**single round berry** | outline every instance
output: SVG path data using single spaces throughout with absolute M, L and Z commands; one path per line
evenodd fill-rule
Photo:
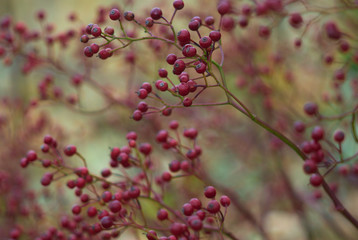
M 194 57 L 196 55 L 197 51 L 195 47 L 190 44 L 186 44 L 183 48 L 182 50 L 182 54 L 186 57 Z
M 296 121 L 294 124 L 294 128 L 297 133 L 301 133 L 305 131 L 306 126 L 305 125 L 302 121 Z
M 309 102 L 304 105 L 304 110 L 306 114 L 311 116 L 317 114 L 318 112 L 318 108 L 317 104 L 316 104 L 312 102 Z
M 100 27 L 97 25 L 95 23 L 91 29 L 91 34 L 95 37 L 97 37 L 101 35 L 102 31 Z
M 146 82 L 142 83 L 142 84 L 141 88 L 146 90 L 148 93 L 148 94 L 152 92 L 152 87 L 150 83 Z
M 340 143 L 344 140 L 345 136 L 344 132 L 340 130 L 336 130 L 338 131 L 335 131 L 334 136 L 334 140 L 339 143 Z
M 188 28 L 193 31 L 197 31 L 200 27 L 200 22 L 196 20 L 192 20 L 188 25 Z
M 139 110 L 135 110 L 132 115 L 132 118 L 136 121 L 138 121 L 142 119 L 143 115 L 141 111 Z
M 179 122 L 175 120 L 172 120 L 169 125 L 170 129 L 173 129 L 174 130 L 178 128 L 179 126 Z
M 174 222 L 170 227 L 170 231 L 173 235 L 177 236 L 181 235 L 184 231 L 185 229 L 183 225 L 183 224 L 176 222 Z
M 97 214 L 97 209 L 95 207 L 91 206 L 87 209 L 87 215 L 90 217 L 95 217 Z
M 202 229 L 203 225 L 202 220 L 200 220 L 200 218 L 196 216 L 193 216 L 192 218 L 188 220 L 189 226 L 195 231 L 200 231 Z
M 120 19 L 120 15 L 121 15 L 119 10 L 117 9 L 112 9 L 109 14 L 110 19 L 116 21 L 114 20 L 118 20 Z
M 183 0 L 176 0 L 173 2 L 173 6 L 176 10 L 180 10 L 184 8 L 184 4 Z
M 317 172 L 317 167 L 316 162 L 310 159 L 307 160 L 306 159 L 303 165 L 303 169 L 305 173 L 310 174 Z
M 209 37 L 206 36 L 202 37 L 199 41 L 200 46 L 203 48 L 208 48 L 210 47 L 212 43 L 212 39 Z
M 215 20 L 213 16 L 209 16 L 207 17 L 206 17 L 204 21 L 206 25 L 210 26 L 214 24 L 215 22 Z
M 142 88 L 138 90 L 137 93 L 139 98 L 141 99 L 145 99 L 148 95 L 148 91 Z
M 208 198 L 214 198 L 216 195 L 216 189 L 212 186 L 207 186 L 204 191 L 204 195 Z
M 177 59 L 177 56 L 174 54 L 169 54 L 166 59 L 167 63 L 171 65 L 175 65 L 174 64 Z
M 100 221 L 103 228 L 107 229 L 113 226 L 113 222 L 111 217 L 107 216 L 106 216 L 104 217 L 100 220 Z
M 92 57 L 94 53 L 93 52 L 90 46 L 88 46 L 84 48 L 83 52 L 86 57 Z
M 152 146 L 148 143 L 142 143 L 141 145 L 140 143 L 139 150 L 139 151 L 145 155 L 149 155 L 150 154 L 152 150 Z
M 167 210 L 163 209 L 161 209 L 157 212 L 157 216 L 158 220 L 162 221 L 168 219 L 168 214 Z
M 312 186 L 317 187 L 321 185 L 323 181 L 323 177 L 321 175 L 317 174 L 312 174 L 310 178 L 310 182 Z
M 87 43 L 89 41 L 89 37 L 86 35 L 82 35 L 80 39 L 81 42 L 83 43 Z
M 220 197 L 220 203 L 223 207 L 227 207 L 230 206 L 231 202 L 230 198 L 227 196 L 224 195 Z
M 185 203 L 182 207 L 182 211 L 185 216 L 191 216 L 193 214 L 194 210 L 193 206 L 189 203 Z
M 79 215 L 81 211 L 81 207 L 78 205 L 74 205 L 72 208 L 72 213 L 75 215 Z
M 113 35 L 114 33 L 114 28 L 113 28 L 109 26 L 107 26 L 104 30 L 105 33 L 109 35 Z
M 205 72 L 206 70 L 206 64 L 202 62 L 198 62 L 200 63 L 195 64 L 195 68 L 196 72 L 200 74 Z
M 230 12 L 231 10 L 231 5 L 229 1 L 227 0 L 221 0 L 218 4 L 217 6 L 217 10 L 220 15 L 224 15 Z
M 159 20 L 162 16 L 162 10 L 160 8 L 156 7 L 152 9 L 150 14 L 152 19 L 157 20 Z
M 311 136 L 313 140 L 318 141 L 323 139 L 324 137 L 324 129 L 320 126 L 316 126 L 312 131 L 312 132 Z
M 159 142 L 166 142 L 168 137 L 168 131 L 164 130 L 160 130 L 157 134 L 156 137 L 156 141 Z
M 201 209 L 202 205 L 201 201 L 197 198 L 193 198 L 191 199 L 190 199 L 189 203 L 191 204 L 193 208 L 197 210 L 200 209 Z
M 168 74 L 167 70 L 162 68 L 158 70 L 158 73 L 161 78 L 166 78 Z
M 220 40 L 221 38 L 221 33 L 218 31 L 212 31 L 209 33 L 209 38 L 210 36 L 211 40 L 215 42 Z
M 143 112 L 143 113 L 147 111 L 148 109 L 149 108 L 147 103 L 143 101 L 142 101 L 137 105 L 137 109 L 142 112 Z
M 335 40 L 339 40 L 341 38 L 342 34 L 335 23 L 333 22 L 327 22 L 325 25 L 326 35 L 327 33 L 328 38 Z
M 161 91 L 166 91 L 168 88 L 168 83 L 162 80 L 157 80 L 155 84 L 156 88 Z
M 77 149 L 76 146 L 72 145 L 67 145 L 64 150 L 65 155 L 68 156 L 72 156 L 76 154 L 77 153 Z
M 206 209 L 207 209 L 208 212 L 214 214 L 218 213 L 220 210 L 220 206 L 219 202 L 215 200 L 211 200 L 208 204 Z
M 154 230 L 149 230 L 147 234 L 146 235 L 147 239 L 150 240 L 157 240 L 158 239 L 157 234 Z
M 109 208 L 111 212 L 116 213 L 120 211 L 122 207 L 122 205 L 118 200 L 114 200 L 112 201 L 108 204 L 108 208 Z
M 150 28 L 151 27 L 154 25 L 154 20 L 150 17 L 149 17 L 145 19 L 145 25 Z
M 296 13 L 292 13 L 291 15 L 290 13 L 289 21 L 290 25 L 295 28 L 296 28 L 300 27 L 303 21 L 303 19 L 301 15 L 302 14 Z
M 179 75 L 185 70 L 186 66 L 184 62 L 185 61 L 180 60 L 176 60 L 174 63 L 173 68 L 173 73 L 177 75 Z
M 37 159 L 37 155 L 35 151 L 31 150 L 29 151 L 28 151 L 26 155 L 26 159 L 30 162 L 35 161 Z
M 188 30 L 184 29 L 180 30 L 177 34 L 177 39 L 180 41 L 178 42 L 186 43 L 190 42 L 190 34 Z
M 176 160 L 173 160 L 169 165 L 169 170 L 172 172 L 178 172 L 180 169 L 181 165 L 180 161 Z
M 192 104 L 192 99 L 188 97 L 185 97 L 183 101 L 183 106 L 188 107 L 190 107 Z
M 131 21 L 134 20 L 135 16 L 133 12 L 129 11 L 125 11 L 127 12 L 124 12 L 124 17 L 127 21 Z
M 109 58 L 111 54 L 107 49 L 101 49 L 103 50 L 99 51 L 98 57 L 101 59 L 104 59 L 102 60 Z

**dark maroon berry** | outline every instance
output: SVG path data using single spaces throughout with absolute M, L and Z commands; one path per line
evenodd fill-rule
M 193 208 L 197 210 L 201 209 L 202 205 L 201 201 L 197 198 L 194 198 L 190 199 L 189 203 L 191 204 Z
M 168 218 L 168 214 L 167 210 L 163 209 L 161 209 L 157 212 L 157 216 L 158 220 L 162 221 L 167 219 Z
M 150 83 L 146 82 L 144 82 L 141 87 L 141 88 L 146 90 L 148 93 L 148 94 L 152 92 L 152 87 Z
M 120 211 L 122 207 L 122 205 L 118 200 L 114 200 L 112 201 L 108 204 L 108 208 L 109 208 L 111 212 L 116 213 Z
M 158 70 L 158 73 L 161 78 L 166 78 L 168 74 L 167 70 L 162 68 Z
M 216 195 L 216 189 L 212 186 L 207 186 L 204 191 L 204 195 L 208 198 L 214 198 Z
M 180 30 L 177 34 L 177 37 L 179 41 L 179 42 L 186 43 L 190 42 L 190 34 L 188 30 L 184 29 Z
M 150 17 L 149 17 L 145 19 L 145 25 L 150 28 L 151 27 L 154 25 L 154 20 Z
M 146 235 L 147 239 L 150 240 L 157 240 L 158 239 L 157 234 L 154 230 L 149 230 L 147 234 Z
M 87 43 L 89 41 L 89 37 L 86 35 L 82 35 L 80 39 L 81 42 L 83 43 Z
M 224 15 L 230 12 L 231 10 L 231 5 L 229 1 L 227 0 L 221 0 L 218 4 L 217 6 L 217 10 L 220 15 Z
M 199 220 L 201 219 L 197 216 L 194 216 L 188 220 L 189 226 L 195 231 L 200 231 L 202 229 L 203 225 L 202 220 Z
M 176 0 L 173 2 L 173 6 L 176 10 L 180 10 L 184 8 L 184 4 L 183 0 Z
M 302 14 L 296 13 L 292 13 L 291 15 L 290 13 L 289 21 L 290 25 L 295 28 L 296 28 L 300 27 L 303 21 L 303 19 L 301 15 Z
M 146 102 L 142 101 L 138 104 L 137 109 L 142 112 L 146 112 L 148 109 L 148 104 Z
M 188 97 L 185 97 L 183 101 L 183 106 L 188 107 L 190 107 L 192 104 L 192 99 Z
M 172 172 L 178 172 L 180 169 L 180 161 L 176 160 L 173 160 L 169 165 L 169 170 Z
M 202 62 L 199 62 L 195 64 L 195 68 L 196 72 L 200 74 L 200 73 L 204 73 L 206 70 L 206 64 Z
M 97 37 L 101 35 L 102 31 L 100 27 L 97 25 L 95 23 L 91 29 L 91 34 L 95 37 Z
M 113 222 L 111 217 L 110 216 L 106 216 L 104 217 L 100 220 L 100 221 L 103 228 L 107 229 L 113 226 Z
M 323 181 L 323 177 L 321 175 L 317 174 L 312 174 L 310 178 L 310 182 L 312 186 L 317 187 L 321 185 Z
M 210 26 L 214 24 L 215 22 L 215 20 L 213 16 L 209 16 L 207 17 L 206 17 L 204 21 L 206 25 Z
M 156 141 L 159 142 L 166 142 L 168 137 L 168 131 L 164 130 L 160 130 L 157 134 L 156 137 Z
M 129 11 L 125 11 L 127 12 L 124 12 L 124 17 L 127 21 L 131 21 L 134 20 L 135 16 L 133 12 Z
M 229 32 L 233 30 L 235 27 L 235 22 L 233 18 L 231 17 L 223 17 L 221 22 L 222 26 L 222 30 Z
M 214 214 L 218 213 L 220 210 L 220 206 L 219 202 L 215 200 L 211 200 L 208 204 L 206 209 L 207 209 L 208 212 Z
M 240 27 L 244 28 L 248 26 L 249 21 L 247 17 L 245 16 L 240 16 L 238 22 L 238 23 L 240 26 Z
M 170 182 L 172 178 L 172 175 L 168 172 L 163 172 L 161 178 L 164 182 Z
M 152 150 L 152 146 L 148 143 L 142 143 L 141 145 L 140 143 L 139 150 L 139 151 L 145 155 L 149 155 L 150 154 Z
M 180 60 L 176 60 L 173 66 L 173 72 L 174 74 L 179 75 L 184 71 L 186 67 L 184 61 Z
M 315 161 L 309 159 L 305 161 L 303 165 L 303 169 L 305 173 L 310 174 L 317 172 L 317 166 Z
M 103 49 L 100 51 L 99 52 L 98 56 L 101 60 L 102 58 L 103 60 L 108 58 L 108 56 L 109 58 L 111 54 L 107 49 Z
M 174 64 L 177 59 L 177 56 L 174 54 L 169 54 L 166 59 L 167 63 L 171 65 L 175 65 Z
M 193 31 L 197 31 L 198 30 L 200 26 L 200 22 L 196 20 L 192 20 L 188 25 L 188 28 Z
M 309 102 L 304 105 L 304 110 L 307 115 L 312 115 L 310 116 L 317 114 L 318 112 L 318 108 L 317 104 L 316 104 L 312 102 Z
M 152 9 L 150 14 L 152 19 L 157 20 L 159 20 L 162 16 L 162 10 L 160 8 L 156 7 Z
M 114 28 L 107 26 L 104 30 L 105 33 L 109 35 L 113 35 L 114 33 Z
M 183 224 L 176 222 L 174 222 L 170 227 L 170 231 L 173 235 L 177 236 L 181 235 L 184 231 L 185 229 L 183 225 Z
M 312 131 L 312 132 L 311 136 L 313 140 L 318 141 L 323 139 L 324 137 L 324 129 L 320 126 L 316 126 Z
M 296 132 L 300 133 L 304 132 L 306 127 L 304 123 L 301 121 L 296 121 L 294 124 L 294 128 Z
M 218 31 L 212 31 L 209 33 L 209 38 L 210 36 L 211 40 L 215 42 L 220 40 L 221 38 L 221 33 Z
M 187 203 L 185 203 L 182 207 L 182 211 L 185 216 L 191 216 L 193 214 L 194 210 L 193 206 L 191 204 Z
M 119 10 L 117 9 L 112 9 L 109 14 L 110 19 L 116 21 L 114 20 L 118 20 L 120 19 L 120 15 L 121 15 Z
M 139 110 L 135 110 L 132 115 L 132 118 L 136 121 L 138 121 L 142 119 L 143 115 L 141 111 Z
M 77 153 L 77 149 L 76 148 L 74 145 L 67 145 L 64 150 L 65 155 L 70 156 L 72 156 L 76 154 Z
M 78 205 L 74 205 L 72 208 L 72 213 L 75 215 L 79 215 L 81 211 L 81 207 Z
M 201 38 L 199 42 L 200 46 L 203 48 L 208 48 L 210 47 L 212 43 L 212 39 L 209 37 L 205 36 Z
M 220 197 L 220 204 L 224 207 L 228 207 L 231 203 L 231 201 L 229 197 L 224 195 Z
M 166 91 L 168 88 L 168 83 L 162 80 L 157 80 L 155 84 L 156 88 L 161 91 Z
M 85 47 L 83 51 L 85 56 L 88 57 L 92 57 L 94 53 L 93 52 L 91 48 L 92 47 L 86 46 L 88 47 Z
M 196 55 L 197 51 L 195 47 L 190 44 L 186 44 L 183 48 L 182 50 L 182 54 L 186 57 L 194 57 Z
M 141 99 L 145 99 L 148 95 L 148 91 L 146 89 L 142 88 L 140 89 L 139 89 L 137 93 L 139 98 Z
M 334 22 L 327 22 L 325 25 L 326 35 L 327 33 L 328 38 L 330 38 L 334 40 L 336 40 L 340 39 L 342 34 L 341 33 L 337 26 Z
M 336 130 L 338 131 L 335 131 L 334 136 L 334 140 L 339 143 L 340 143 L 344 140 L 345 136 L 344 132 L 340 130 Z

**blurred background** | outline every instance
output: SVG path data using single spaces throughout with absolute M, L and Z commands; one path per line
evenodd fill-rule
M 156 114 L 146 116 L 139 123 L 130 119 L 139 100 L 136 93 L 142 82 L 155 82 L 158 78 L 158 68 L 166 68 L 173 79 L 177 81 L 165 59 L 169 53 L 179 54 L 178 50 L 162 43 L 139 42 L 117 52 L 110 59 L 103 61 L 96 57 L 88 59 L 83 57 L 83 48 L 88 45 L 80 42 L 81 31 L 88 23 L 97 23 L 102 27 L 111 26 L 119 30 L 118 24 L 108 19 L 108 10 L 117 6 L 121 11 L 132 10 L 141 22 L 148 16 L 152 7 L 161 7 L 164 15 L 170 17 L 173 11 L 171 1 L 88 1 L 1 0 L 0 16 L 11 16 L 13 22 L 23 22 L 27 29 L 39 31 L 40 40 L 29 43 L 20 43 L 18 52 L 4 56 L 0 65 L 0 123 L 1 139 L 0 162 L 3 196 L 0 204 L 0 225 L 7 227 L 0 230 L 0 238 L 4 238 L 15 224 L 56 225 L 63 212 L 69 213 L 75 198 L 73 192 L 65 191 L 64 182 L 59 181 L 44 190 L 38 182 L 45 171 L 40 167 L 30 167 L 26 170 L 20 169 L 19 161 L 30 148 L 40 152 L 43 136 L 48 133 L 58 140 L 61 149 L 68 144 L 74 144 L 87 161 L 90 170 L 97 173 L 108 166 L 110 147 L 127 145 L 126 132 L 135 131 L 139 134 L 138 142 L 152 142 L 154 150 L 153 157 L 156 161 L 158 175 L 167 168 L 169 162 L 178 157 L 155 143 L 155 135 L 161 129 L 168 129 L 169 122 L 174 119 L 180 121 L 180 129 L 195 127 L 199 132 L 198 144 L 203 148 L 202 164 L 214 185 L 231 191 L 250 212 L 255 220 L 250 220 L 242 209 L 230 208 L 225 226 L 242 239 L 264 239 L 257 226 L 263 227 L 271 239 L 355 239 L 357 231 L 334 210 L 330 200 L 323 191 L 309 185 L 309 176 L 302 171 L 302 162 L 292 150 L 230 106 L 176 109 L 167 117 Z M 350 129 L 351 117 L 323 122 L 304 115 L 303 105 L 309 101 L 318 103 L 320 111 L 324 116 L 336 115 L 349 111 L 356 105 L 357 89 L 357 41 L 358 17 L 357 8 L 349 1 L 316 1 L 305 6 L 299 1 L 288 1 L 280 11 L 273 11 L 266 15 L 248 17 L 248 27 L 239 26 L 244 16 L 241 11 L 244 5 L 255 6 L 252 1 L 232 1 L 235 11 L 227 17 L 235 24 L 223 31 L 224 68 L 229 88 L 241 100 L 258 116 L 292 139 L 297 145 L 310 138 L 311 128 L 317 124 L 325 126 L 327 142 L 323 144 L 326 151 L 336 155 L 331 146 L 333 132 L 337 129 L 345 129 L 344 158 L 355 154 L 357 148 Z M 358 162 L 354 159 L 343 166 L 349 168 L 349 174 L 343 175 L 337 167 L 328 174 L 326 179 L 342 201 L 354 216 L 358 216 L 358 174 L 353 172 Z M 166 200 L 170 206 L 180 206 L 191 198 L 201 196 L 205 185 L 194 178 L 177 179 L 168 192 Z M 191 18 L 195 16 L 205 17 L 213 15 L 218 25 L 219 15 L 216 10 L 217 1 L 185 1 L 185 8 L 176 15 L 175 29 L 186 28 Z M 24 219 L 9 210 L 10 206 L 28 206 L 20 201 L 24 198 L 29 201 L 31 195 L 38 200 L 40 218 Z M 334 20 L 345 34 L 344 40 L 351 46 L 346 52 L 342 50 L 342 41 L 330 41 L 324 31 L 324 24 Z M 204 102 L 225 101 L 225 96 L 219 89 L 205 91 L 197 101 Z M 287 20 L 291 12 L 301 12 L 305 23 L 299 28 L 292 27 Z M 74 34 L 62 44 L 57 43 L 48 48 L 48 38 L 56 39 L 64 33 L 68 36 L 70 31 Z M 142 29 L 129 22 L 124 22 L 125 28 L 136 36 L 144 35 Z M 293 124 L 298 120 L 307 123 L 307 131 L 301 135 L 294 131 Z M 41 82 L 50 77 L 53 83 L 45 96 L 41 95 Z M 34 63 L 30 53 L 40 56 L 54 56 L 53 61 Z M 76 74 L 90 76 L 80 87 L 74 86 L 73 79 Z M 268 26 L 271 30 L 270 38 L 261 38 L 258 33 L 261 26 Z M 337 71 L 344 71 L 346 81 L 337 83 Z M 45 20 L 41 22 L 35 17 L 39 10 L 45 10 Z M 155 217 L 157 207 L 148 206 L 146 213 Z M 22 186 L 23 191 L 10 193 L 9 186 Z M 221 53 L 216 53 L 215 59 L 221 62 Z M 156 33 L 166 32 L 158 27 Z M 202 36 L 210 31 L 204 28 Z M 162 96 L 170 102 L 170 96 Z M 82 165 L 80 160 L 73 165 Z M 329 168 L 321 168 L 323 173 Z M 327 61 L 331 56 L 333 63 Z

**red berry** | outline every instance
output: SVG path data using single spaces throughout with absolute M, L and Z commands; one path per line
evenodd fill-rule
M 190 34 L 188 30 L 184 29 L 180 30 L 177 34 L 177 37 L 179 41 L 179 42 L 186 43 L 190 42 Z
M 108 49 L 103 49 L 100 51 L 99 52 L 98 56 L 99 58 L 104 60 L 105 59 L 106 59 L 111 56 L 111 54 L 110 49 L 106 48 Z
M 170 173 L 168 172 L 163 172 L 162 176 L 161 177 L 164 182 L 170 182 L 172 177 Z
M 174 63 L 173 72 L 174 74 L 179 75 L 184 71 L 186 67 L 184 61 L 180 60 L 176 60 Z
M 160 130 L 157 134 L 156 137 L 156 141 L 159 142 L 166 142 L 168 137 L 168 131 L 164 130 Z
M 120 211 L 122 207 L 122 205 L 118 200 L 114 200 L 112 201 L 108 204 L 108 208 L 109 208 L 111 212 L 116 213 Z
M 184 4 L 183 0 L 176 0 L 173 2 L 173 6 L 176 10 L 180 10 L 184 8 Z
M 166 59 L 167 63 L 171 65 L 175 65 L 174 64 L 177 59 L 177 56 L 174 54 L 169 54 Z
M 310 174 L 317 172 L 317 166 L 315 161 L 308 159 L 307 161 L 306 159 L 303 165 L 303 169 L 305 173 Z
M 220 200 L 220 204 L 224 207 L 228 207 L 231 203 L 231 201 L 229 197 L 224 195 L 222 196 L 221 196 Z
M 306 103 L 304 106 L 304 110 L 306 114 L 311 116 L 317 114 L 318 112 L 318 108 L 317 104 L 310 102 Z
M 196 72 L 200 74 L 200 73 L 204 73 L 206 70 L 206 64 L 202 62 L 199 62 L 195 64 L 195 68 Z
M 198 30 L 200 26 L 200 22 L 196 20 L 192 20 L 188 25 L 188 28 L 193 31 L 197 31 Z
M 138 90 L 137 93 L 139 98 L 141 99 L 145 99 L 148 95 L 148 91 L 142 88 Z
M 125 11 L 127 12 L 124 12 L 124 17 L 127 21 L 131 21 L 134 20 L 135 16 L 133 12 L 129 11 Z
M 114 20 L 118 20 L 120 19 L 120 15 L 121 15 L 118 9 L 112 9 L 109 14 L 110 19 L 116 21 Z
M 200 231 L 202 229 L 203 225 L 202 220 L 200 220 L 200 218 L 196 216 L 194 216 L 188 220 L 189 226 L 195 231 Z
M 148 143 L 142 143 L 141 145 L 140 143 L 139 150 L 139 151 L 145 155 L 149 155 L 150 154 L 152 150 L 152 146 Z
M 215 20 L 213 16 L 210 16 L 206 17 L 204 21 L 206 25 L 210 26 L 214 24 Z
M 101 35 L 102 31 L 100 27 L 98 25 L 94 24 L 91 29 L 91 34 L 95 37 L 97 37 Z
M 342 34 L 341 33 L 337 26 L 334 22 L 327 22 L 325 25 L 326 35 L 327 33 L 328 38 L 330 38 L 334 40 L 336 40 L 340 39 Z
M 220 15 L 223 15 L 229 13 L 231 10 L 231 5 L 229 1 L 227 0 L 222 0 L 218 3 L 217 8 L 217 10 Z
M 158 70 L 158 73 L 161 78 L 166 78 L 168 74 L 167 70 L 162 68 Z
M 208 198 L 214 198 L 216 195 L 216 189 L 212 186 L 207 186 L 204 191 L 204 195 Z
M 81 211 L 81 207 L 78 205 L 74 205 L 72 208 L 72 213 L 75 215 L 79 215 Z
M 186 57 L 194 57 L 196 55 L 197 51 L 195 47 L 190 44 L 186 44 L 183 48 L 182 50 L 182 54 Z
M 158 220 L 162 221 L 167 219 L 168 218 L 168 214 L 167 210 L 163 209 L 161 209 L 157 212 L 157 216 Z
M 321 185 L 323 181 L 323 177 L 321 175 L 317 174 L 312 174 L 310 178 L 310 182 L 312 186 L 317 187 Z
M 300 121 L 296 121 L 294 124 L 294 128 L 296 132 L 300 133 L 304 132 L 306 127 L 304 123 Z
M 26 159 L 30 162 L 35 161 L 37 159 L 37 155 L 35 151 L 31 150 L 27 152 Z
M 201 38 L 199 42 L 200 46 L 203 48 L 208 48 L 210 47 L 212 43 L 212 39 L 209 37 L 205 36 Z
M 148 109 L 148 104 L 146 102 L 142 101 L 137 105 L 137 109 L 142 112 L 146 112 Z
M 154 24 L 154 20 L 150 17 L 149 17 L 145 19 L 145 25 L 149 28 L 153 26 Z
M 76 146 L 72 145 L 67 145 L 64 150 L 65 155 L 70 156 L 72 156 L 77 153 L 77 149 Z
M 324 129 L 322 127 L 318 126 L 316 126 L 312 131 L 312 132 L 311 136 L 313 140 L 318 141 L 323 139 L 324 137 Z
M 211 40 L 215 42 L 220 40 L 221 38 L 221 33 L 218 31 L 212 31 L 209 33 L 209 38 L 210 36 Z
M 301 15 L 302 14 L 296 13 L 292 13 L 289 18 L 289 22 L 292 27 L 296 28 L 300 27 L 303 21 L 303 19 Z
M 181 166 L 181 165 L 180 161 L 176 160 L 173 160 L 169 165 L 169 170 L 172 172 L 178 172 L 180 170 Z
M 162 80 L 157 80 L 155 84 L 156 88 L 161 91 L 166 91 L 168 88 L 168 83 Z
M 94 53 L 93 52 L 91 48 L 91 47 L 88 46 L 84 48 L 83 52 L 86 57 L 92 57 Z
M 219 202 L 215 200 L 211 200 L 208 204 L 206 209 L 207 209 L 208 212 L 214 214 L 218 213 L 220 210 L 220 206 Z
M 157 234 L 154 230 L 149 230 L 147 234 L 146 235 L 147 239 L 150 240 L 157 240 L 158 239 Z
M 337 130 L 336 132 L 335 130 L 334 136 L 334 140 L 339 143 L 343 141 L 345 137 L 345 135 L 343 131 L 339 130 Z
M 113 226 L 113 222 L 111 217 L 107 216 L 106 216 L 104 217 L 100 220 L 100 221 L 103 228 L 107 229 Z
M 181 235 L 184 231 L 185 229 L 183 225 L 183 224 L 176 222 L 174 222 L 170 227 L 170 231 L 173 235 L 177 236 Z
M 191 204 L 193 208 L 197 210 L 200 209 L 201 209 L 202 205 L 201 201 L 197 198 L 193 198 L 191 199 L 190 199 L 189 203 Z
M 105 33 L 109 35 L 113 35 L 114 33 L 114 28 L 107 26 L 104 30 Z
M 194 210 L 193 206 L 191 204 L 187 203 L 185 203 L 182 207 L 182 211 L 185 216 L 191 216 L 193 214 Z
M 141 88 L 147 90 L 148 94 L 152 92 L 152 87 L 150 83 L 146 82 L 142 83 L 142 84 Z
M 263 38 L 268 38 L 270 36 L 271 32 L 270 28 L 266 26 L 260 26 L 259 29 L 259 36 Z
M 170 128 L 174 130 L 178 128 L 179 126 L 179 125 L 178 121 L 174 120 L 172 120 L 169 125 Z
M 159 8 L 156 7 L 152 9 L 150 14 L 152 19 L 157 20 L 159 20 L 162 16 L 162 10 Z
M 97 215 L 97 209 L 95 207 L 91 206 L 87 209 L 87 214 L 89 217 L 93 217 Z
M 188 107 L 190 107 L 192 104 L 192 99 L 187 97 L 185 97 L 183 101 L 183 106 Z
M 139 110 L 135 110 L 132 115 L 132 118 L 136 121 L 138 121 L 142 119 L 143 115 L 141 111 Z

